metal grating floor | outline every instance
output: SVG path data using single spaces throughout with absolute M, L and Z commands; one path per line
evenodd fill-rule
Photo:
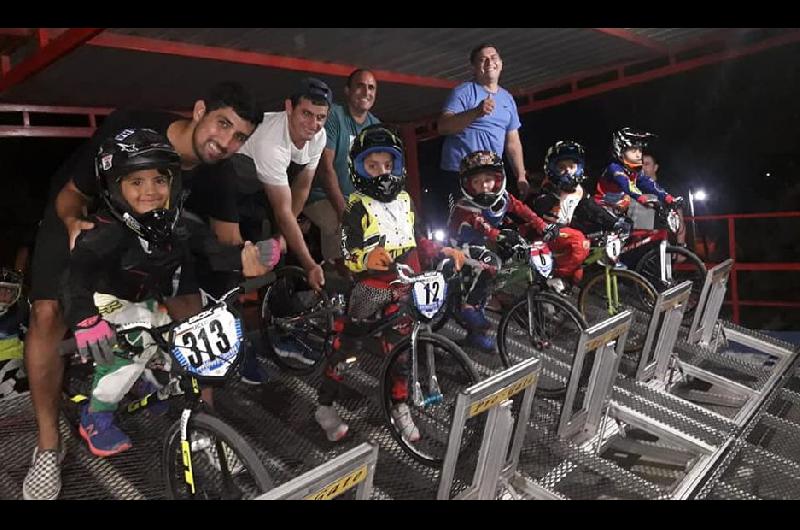
M 433 499 L 438 487 L 439 471 L 417 463 L 403 452 L 387 432 L 379 405 L 377 374 L 382 358 L 365 356 L 357 368 L 345 374 L 346 397 L 338 402 L 341 416 L 351 425 L 350 434 L 340 443 L 329 443 L 313 419 L 319 375 L 300 377 L 280 373 L 269 361 L 261 361 L 275 378 L 265 386 L 254 389 L 238 382 L 216 392 L 217 413 L 248 439 L 259 454 L 277 486 L 368 440 L 380 446 L 373 493 L 375 499 Z M 617 380 L 612 398 L 715 446 L 734 439 L 729 452 L 704 488 L 706 499 L 800 498 L 800 377 L 794 373 L 776 390 L 748 428 L 738 433 L 730 420 L 677 397 L 622 377 Z M 518 471 L 554 492 L 569 499 L 666 499 L 687 471 L 668 465 L 657 465 L 605 452 L 599 455 L 555 436 L 561 402 L 538 398 L 534 402 Z M 177 417 L 176 404 L 167 416 L 158 418 L 149 415 L 125 416 L 120 426 L 132 437 L 134 448 L 111 459 L 99 459 L 90 454 L 64 414 L 60 427 L 69 452 L 63 468 L 62 499 L 158 499 L 164 496 L 161 474 L 161 435 Z M 0 499 L 21 499 L 21 484 L 27 471 L 37 431 L 28 394 L 0 401 Z M 694 359 L 722 361 L 724 368 L 755 377 L 754 385 L 763 384 L 765 370 L 686 346 L 679 348 Z M 569 354 L 555 350 L 548 357 L 531 350 L 531 355 L 544 356 L 546 370 L 556 379 L 569 374 Z M 497 357 L 468 350 L 483 378 L 501 369 Z M 459 463 L 452 495 L 464 489 L 471 478 L 475 458 Z M 464 338 L 465 332 L 452 323 L 445 327 L 444 334 L 456 340 Z M 448 432 L 447 420 L 441 419 L 443 432 Z

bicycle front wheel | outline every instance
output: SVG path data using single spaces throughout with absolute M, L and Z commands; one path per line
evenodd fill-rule
M 657 295 L 655 288 L 645 277 L 633 271 L 620 269 L 601 270 L 586 280 L 578 296 L 578 307 L 590 326 L 603 321 L 626 310 L 631 310 L 634 314 L 634 321 L 647 324 L 654 308 Z M 624 351 L 633 352 L 639 351 L 644 345 L 646 333 L 630 328 Z
M 694 253 L 686 248 L 674 246 L 667 246 L 665 250 L 666 256 L 671 262 L 672 279 L 665 281 L 661 279 L 660 256 L 658 247 L 649 251 L 637 262 L 635 270 L 651 282 L 659 293 L 684 282 L 688 280 L 692 282 L 691 291 L 684 314 L 684 321 L 690 321 L 697 306 L 706 276 L 707 270 L 701 259 Z
M 313 372 L 325 357 L 325 353 L 333 326 L 333 313 L 331 299 L 325 291 L 316 292 L 308 286 L 305 272 L 297 267 L 284 267 L 277 272 L 278 279 L 266 289 L 262 303 L 262 335 L 264 343 L 274 362 L 284 370 L 301 375 Z
M 417 461 L 430 467 L 441 467 L 446 453 L 457 394 L 479 381 L 479 376 L 472 363 L 464 352 L 450 340 L 440 335 L 422 331 L 417 337 L 416 381 L 413 376 L 411 341 L 408 336 L 393 348 L 384 366 L 381 387 L 381 401 L 385 419 L 392 435 L 404 451 Z M 482 430 L 467 428 L 461 450 L 477 451 Z M 415 426 L 419 436 L 408 436 Z
M 573 305 L 563 298 L 555 294 L 542 292 L 528 295 L 518 302 L 503 316 L 498 327 L 497 340 L 501 361 L 505 369 L 540 353 L 545 354 L 544 362 L 553 373 L 556 364 L 561 364 L 566 369 L 565 378 L 572 361 L 582 332 L 588 327 L 585 319 Z M 566 380 L 552 378 L 547 374 L 543 374 L 537 387 L 536 394 L 548 398 L 562 398 L 566 391 Z
M 164 447 L 163 460 L 167 498 L 200 500 L 213 499 L 251 499 L 273 488 L 274 484 L 259 457 L 246 440 L 231 427 L 219 419 L 204 413 L 193 413 L 189 421 L 187 436 L 189 443 L 181 444 L 180 420 L 173 425 L 168 432 Z

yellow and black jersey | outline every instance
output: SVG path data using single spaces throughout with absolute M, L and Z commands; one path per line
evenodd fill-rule
M 393 202 L 382 202 L 357 192 L 351 194 L 343 217 L 342 228 L 342 249 L 347 267 L 356 274 L 366 270 L 366 255 L 380 243 L 381 236 L 385 237 L 384 248 L 395 260 L 417 246 L 415 235 L 415 215 L 410 195 L 405 191 L 401 191 Z

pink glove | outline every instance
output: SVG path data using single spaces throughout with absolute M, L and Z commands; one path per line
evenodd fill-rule
M 78 323 L 74 332 L 76 343 L 79 353 L 84 358 L 88 358 L 90 354 L 97 364 L 111 364 L 114 359 L 113 349 L 116 344 L 116 335 L 114 330 L 107 321 L 103 320 L 99 315 L 93 315 Z
M 281 256 L 281 249 L 280 244 L 277 238 L 267 239 L 269 240 L 258 241 L 256 245 L 259 251 L 261 263 L 266 267 L 273 269 L 279 261 Z

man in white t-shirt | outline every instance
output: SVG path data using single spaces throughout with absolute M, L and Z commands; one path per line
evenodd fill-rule
M 324 285 L 323 269 L 313 259 L 305 243 L 297 218 L 306 202 L 315 171 L 326 143 L 326 133 L 324 127 L 332 101 L 332 90 L 321 80 L 309 77 L 303 79 L 294 95 L 285 101 L 285 111 L 264 114 L 264 120 L 239 152 L 254 160 L 258 180 L 263 186 L 279 231 L 286 239 L 288 247 L 296 256 L 307 273 L 309 285 L 316 290 Z

